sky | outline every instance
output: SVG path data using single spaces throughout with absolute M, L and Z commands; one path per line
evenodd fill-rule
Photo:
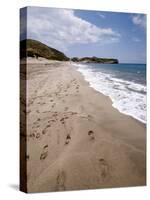
M 21 9 L 21 27 L 20 34 L 21 40 L 26 38 L 30 39 L 34 39 L 39 41 L 47 45 L 63 52 L 69 57 L 78 57 L 93 56 L 109 58 L 117 58 L 120 63 L 146 63 L 146 15 L 143 14 L 131 13 L 107 12 L 99 11 L 75 10 L 69 9 L 31 7 L 27 7 L 27 28 L 25 23 L 26 9 Z

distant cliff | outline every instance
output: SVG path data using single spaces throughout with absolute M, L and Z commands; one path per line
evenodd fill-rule
M 82 58 L 74 57 L 70 59 L 74 62 L 92 63 L 96 63 L 109 64 L 117 64 L 120 62 L 116 59 L 112 58 L 105 58 L 91 57 L 84 57 Z
M 39 57 L 43 57 L 47 59 L 54 60 L 64 61 L 68 61 L 69 59 L 65 54 L 53 48 L 49 47 L 46 45 L 38 41 L 30 39 L 26 39 L 28 40 L 22 40 L 20 43 L 20 58 L 29 57 L 34 57 L 38 58 Z

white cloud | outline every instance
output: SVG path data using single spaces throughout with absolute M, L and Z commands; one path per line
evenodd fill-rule
M 140 42 L 142 41 L 138 38 L 134 37 L 133 40 L 135 42 Z
M 110 28 L 101 28 L 94 25 L 89 22 L 82 19 L 76 16 L 73 10 L 61 9 L 38 8 L 29 7 L 28 10 L 28 21 L 27 26 L 28 34 L 28 38 L 31 38 L 39 40 L 44 43 L 55 48 L 62 49 L 66 49 L 69 45 L 78 44 L 97 43 L 102 43 L 102 44 L 106 42 L 109 43 L 116 42 L 120 39 L 120 34 L 114 31 Z
M 135 25 L 139 25 L 141 27 L 145 28 L 146 26 L 146 16 L 143 14 L 137 14 L 132 16 L 132 21 Z

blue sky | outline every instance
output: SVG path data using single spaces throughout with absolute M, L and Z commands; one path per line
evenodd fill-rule
M 124 13 L 93 11 L 78 10 L 58 9 L 50 8 L 28 7 L 27 12 L 28 19 L 27 28 L 27 38 L 30 38 L 38 40 L 65 53 L 67 56 L 72 57 L 76 56 L 80 57 L 87 56 L 108 57 L 115 58 L 119 59 L 120 62 L 125 63 L 146 63 L 146 16 L 142 14 Z M 24 39 L 25 28 L 22 28 L 21 33 L 21 39 Z M 22 14 L 21 23 L 25 17 Z

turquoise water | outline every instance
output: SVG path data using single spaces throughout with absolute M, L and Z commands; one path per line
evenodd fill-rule
M 144 85 L 146 85 L 146 65 L 144 64 L 95 64 L 91 63 L 93 64 L 87 64 L 89 68 L 96 72 L 100 71 L 104 73 L 108 73 L 112 75 L 114 77 L 125 80 Z
M 146 93 L 147 95 L 146 86 L 146 65 L 144 64 L 96 64 L 90 63 L 92 64 L 75 64 L 78 70 L 79 71 L 83 74 L 84 78 L 89 82 L 91 87 L 107 96 L 109 96 L 113 103 L 111 104 L 121 112 L 125 114 L 129 115 L 144 123 L 146 123 Z

